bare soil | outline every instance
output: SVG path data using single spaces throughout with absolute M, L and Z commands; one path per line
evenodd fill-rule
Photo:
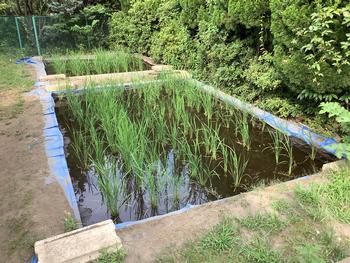
M 46 180 L 50 175 L 47 158 L 44 149 L 42 108 L 39 100 L 34 98 L 24 97 L 23 112 L 16 115 L 16 118 L 5 118 L 0 121 L 0 164 L 1 164 L 0 175 L 0 262 L 23 262 L 28 260 L 33 254 L 33 245 L 35 241 L 60 233 L 64 232 L 64 220 L 66 216 L 65 211 L 70 213 L 70 208 L 63 191 L 60 186 L 56 181 Z M 10 107 L 10 101 L 8 101 L 6 106 Z M 12 92 L 7 96 L 12 97 Z
M 251 215 L 255 215 L 259 213 L 265 213 L 272 212 L 271 204 L 275 200 L 283 199 L 288 200 L 293 200 L 293 190 L 297 183 L 307 185 L 311 183 L 321 182 L 325 178 L 320 174 L 304 179 L 279 184 L 265 188 L 257 189 L 254 191 L 241 194 L 233 197 L 210 203 L 189 210 L 183 213 L 174 215 L 166 216 L 160 219 L 128 227 L 117 231 L 118 236 L 121 238 L 123 245 L 127 252 L 126 262 L 155 262 L 158 256 L 168 249 L 184 245 L 187 241 L 195 239 L 206 233 L 225 216 L 229 216 L 237 218 L 242 218 Z M 343 225 L 335 228 L 336 234 L 350 239 L 350 225 Z M 273 244 L 279 246 L 278 241 Z

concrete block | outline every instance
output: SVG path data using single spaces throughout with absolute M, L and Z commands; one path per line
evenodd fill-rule
M 158 72 L 163 71 L 169 71 L 173 70 L 173 67 L 169 65 L 155 65 L 151 67 L 152 69 L 153 70 Z
M 66 76 L 65 74 L 56 74 L 54 75 L 49 75 L 40 77 L 40 79 L 38 80 L 43 81 L 54 81 L 63 80 L 67 77 Z
M 322 167 L 322 172 L 325 173 L 334 172 L 341 169 L 346 167 L 349 166 L 349 162 L 346 160 L 340 160 L 333 162 L 324 164 Z
M 108 220 L 96 224 L 73 231 L 52 237 L 44 240 L 38 241 L 34 244 L 36 254 L 38 258 L 38 263 L 56 263 L 60 262 L 73 263 L 81 263 L 90 261 L 98 258 L 102 249 L 111 250 L 122 247 L 121 240 L 117 235 L 115 230 L 115 226 L 112 220 Z

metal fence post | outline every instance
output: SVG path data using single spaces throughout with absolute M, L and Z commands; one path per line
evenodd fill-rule
M 17 33 L 19 45 L 20 49 L 24 49 L 23 48 L 21 37 L 19 26 L 18 19 L 19 18 L 15 17 L 15 21 Z
M 37 31 L 36 26 L 35 20 L 35 16 L 32 16 L 32 21 L 33 27 L 35 38 L 37 49 L 38 55 L 41 56 L 41 52 L 39 42 Z

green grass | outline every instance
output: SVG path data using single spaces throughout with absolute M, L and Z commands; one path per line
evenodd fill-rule
M 243 218 L 239 220 L 240 224 L 250 230 L 256 231 L 261 230 L 269 232 L 273 232 L 280 231 L 286 226 L 286 223 L 279 218 L 276 214 L 272 214 L 268 213 L 269 214 L 258 214 L 254 216 L 250 216 Z
M 291 207 L 289 202 L 288 201 L 283 199 L 278 199 L 280 200 L 273 201 L 271 205 L 273 209 L 275 209 L 277 212 L 282 213 L 289 213 L 291 211 Z
M 300 186 L 296 188 L 295 193 L 297 199 L 301 207 L 315 220 L 321 220 L 327 218 L 333 218 L 338 220 L 343 223 L 350 224 L 350 183 L 349 168 L 344 168 L 339 171 L 331 173 L 328 177 L 329 181 L 323 184 L 314 184 L 307 188 L 304 188 Z
M 230 218 L 224 218 L 222 222 L 213 228 L 213 230 L 208 233 L 199 243 L 200 248 L 203 250 L 211 251 L 216 254 L 227 251 L 231 250 L 234 246 L 240 242 L 240 238 L 238 234 L 237 229 Z
M 101 251 L 100 256 L 95 260 L 89 262 L 91 263 L 121 263 L 125 262 L 125 258 L 127 255 L 127 254 L 124 249 L 117 248 L 112 251 L 104 250 Z
M 16 59 L 20 58 L 21 54 L 15 52 L 9 51 L 11 55 L 1 54 L 0 57 L 0 95 L 2 99 L 0 101 L 0 120 L 3 119 L 16 117 L 19 113 L 23 111 L 23 102 L 22 93 L 31 89 L 34 85 L 34 81 L 31 76 L 28 70 L 29 65 L 19 64 L 15 64 Z
M 241 263 L 242 262 L 263 263 L 278 263 L 283 262 L 285 261 L 283 257 L 280 252 L 273 250 L 270 245 L 268 240 L 262 237 L 254 237 L 254 239 L 247 244 L 243 246 L 241 251 L 240 251 L 242 259 Z
M 198 240 L 188 242 L 182 249 L 174 249 L 166 252 L 158 258 L 157 262 L 189 262 L 193 263 L 198 262 L 242 262 L 281 262 L 282 256 L 270 247 L 267 240 L 263 238 L 255 238 L 251 241 L 245 242 L 233 220 L 229 218 L 223 218 L 219 224 L 212 228 L 212 230 Z
M 338 228 L 337 233 L 332 225 L 333 220 L 349 225 L 348 217 L 350 177 L 349 168 L 344 168 L 329 175 L 328 182 L 307 186 L 298 186 L 294 192 L 295 197 L 272 200 L 271 207 L 279 213 L 268 213 L 236 219 L 225 217 L 206 234 L 189 241 L 179 248 L 166 249 L 158 258 L 158 262 L 186 262 L 190 263 L 203 262 L 219 263 L 224 262 L 274 262 L 299 263 L 308 262 L 312 263 L 327 262 L 337 262 L 349 256 L 350 243 Z M 315 220 L 315 212 L 327 216 Z M 247 205 L 246 210 L 251 209 Z M 328 218 L 332 220 L 324 220 Z
M 77 223 L 74 217 L 69 213 L 68 212 L 64 221 L 64 228 L 65 232 L 69 232 L 77 229 L 78 227 Z

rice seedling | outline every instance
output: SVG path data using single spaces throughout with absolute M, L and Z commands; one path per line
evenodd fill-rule
M 217 159 L 217 152 L 219 147 L 221 143 L 221 140 L 218 131 L 214 129 L 210 128 L 204 124 L 204 128 L 201 130 L 204 132 L 202 132 L 204 140 L 206 151 L 207 154 L 211 154 L 211 158 L 215 160 Z
M 269 131 L 271 137 L 273 141 L 273 147 L 272 145 L 275 154 L 275 158 L 276 164 L 279 164 L 279 161 L 282 149 L 282 142 L 283 136 L 280 132 L 276 130 L 275 132 L 271 131 Z
M 124 51 L 118 51 L 113 54 L 115 59 L 114 62 L 114 69 L 118 71 L 119 72 L 126 72 L 130 70 L 128 69 L 135 70 L 139 70 L 142 68 L 141 63 L 143 66 L 143 61 L 135 57 L 131 57 L 133 56 L 131 54 Z
M 223 167 L 225 175 L 228 171 L 229 161 L 229 151 L 232 150 L 231 148 L 223 143 L 220 144 L 220 145 L 222 157 Z
M 308 144 L 311 148 L 311 151 L 309 155 L 310 157 L 310 159 L 314 161 L 316 158 L 317 152 L 317 148 L 314 142 L 313 141 L 312 137 L 310 132 L 307 132 L 307 136 L 308 140 L 307 139 Z
M 80 57 L 81 55 L 77 53 L 72 53 L 70 59 L 67 60 L 66 65 L 67 72 L 69 72 L 74 75 L 77 76 L 89 74 L 90 71 L 88 63 L 89 62 L 87 59 L 83 59 Z
M 292 169 L 294 164 L 293 151 L 293 147 L 291 142 L 288 136 L 284 135 L 284 140 L 282 142 L 283 149 L 286 151 L 288 158 L 288 175 L 291 175 L 292 173 Z
M 180 191 L 181 187 L 184 183 L 185 180 L 183 176 L 179 175 L 173 175 L 171 178 L 171 186 L 173 197 L 175 203 L 179 203 L 180 201 Z
M 112 70 L 111 64 L 113 60 L 114 59 L 110 56 L 109 52 L 101 50 L 102 49 L 98 49 L 94 51 L 95 58 L 92 61 L 93 70 L 98 74 L 106 73 L 110 73 Z
M 204 109 L 204 113 L 207 118 L 208 123 L 212 118 L 213 114 L 213 100 L 212 96 L 209 95 L 205 93 L 203 93 L 199 96 L 201 96 L 202 105 Z
M 179 94 L 174 93 L 173 99 L 172 102 L 172 106 L 174 109 L 174 114 L 175 120 L 179 123 L 184 115 L 186 115 L 185 105 L 184 98 L 184 97 Z
M 105 158 L 105 148 L 101 139 L 98 135 L 97 131 L 95 126 L 96 126 L 95 120 L 94 118 L 90 118 L 87 122 L 89 137 L 91 146 L 90 159 L 91 161 L 95 161 L 99 163 L 103 162 Z
M 83 132 L 82 130 L 73 130 L 72 135 L 72 142 L 71 146 L 76 157 L 80 165 L 80 166 L 83 170 L 87 170 L 88 169 L 90 164 L 91 148 L 90 144 L 89 139 Z
M 201 167 L 202 167 L 201 163 L 201 159 L 196 149 L 193 153 L 190 146 L 186 141 L 184 142 L 179 142 L 179 145 L 183 146 L 182 147 L 182 151 L 185 157 L 185 159 L 190 171 L 190 176 L 191 178 L 196 180 L 200 185 L 205 186 L 208 180 L 208 177 L 202 172 Z
M 57 75 L 58 74 L 65 74 L 66 72 L 66 60 L 63 60 L 61 56 L 61 55 L 56 54 L 52 56 L 52 65 Z
M 150 167 L 145 172 L 145 176 L 143 177 L 144 181 L 144 183 L 146 186 L 147 191 L 149 195 L 151 206 L 152 208 L 156 208 L 158 205 L 158 196 L 157 181 L 156 176 Z
M 80 127 L 83 127 L 84 125 L 85 119 L 85 115 L 83 110 L 81 106 L 81 102 L 79 97 L 73 94 L 71 94 L 69 93 L 66 98 L 67 98 L 67 104 L 70 111 Z
M 118 219 L 119 213 L 120 208 L 129 200 L 130 196 L 126 190 L 125 181 L 123 178 L 122 166 L 118 160 L 116 161 L 105 157 L 105 161 L 101 163 L 95 161 L 94 164 L 96 170 L 98 174 L 98 185 L 108 209 L 113 219 Z
M 249 161 L 247 160 L 243 157 L 238 156 L 238 155 L 234 149 L 231 149 L 229 157 L 230 155 L 231 168 L 230 173 L 231 171 L 231 175 L 234 181 L 234 187 L 239 187 L 243 178 L 245 174 L 245 171 L 247 167 Z
M 312 161 L 313 159 L 313 162 L 316 158 L 317 153 L 317 149 L 314 143 L 312 143 L 310 144 L 311 150 L 310 157 Z
M 243 112 L 240 124 L 239 132 L 241 136 L 242 139 L 242 143 L 245 148 L 250 149 L 250 135 L 248 119 L 248 114 L 245 112 Z

